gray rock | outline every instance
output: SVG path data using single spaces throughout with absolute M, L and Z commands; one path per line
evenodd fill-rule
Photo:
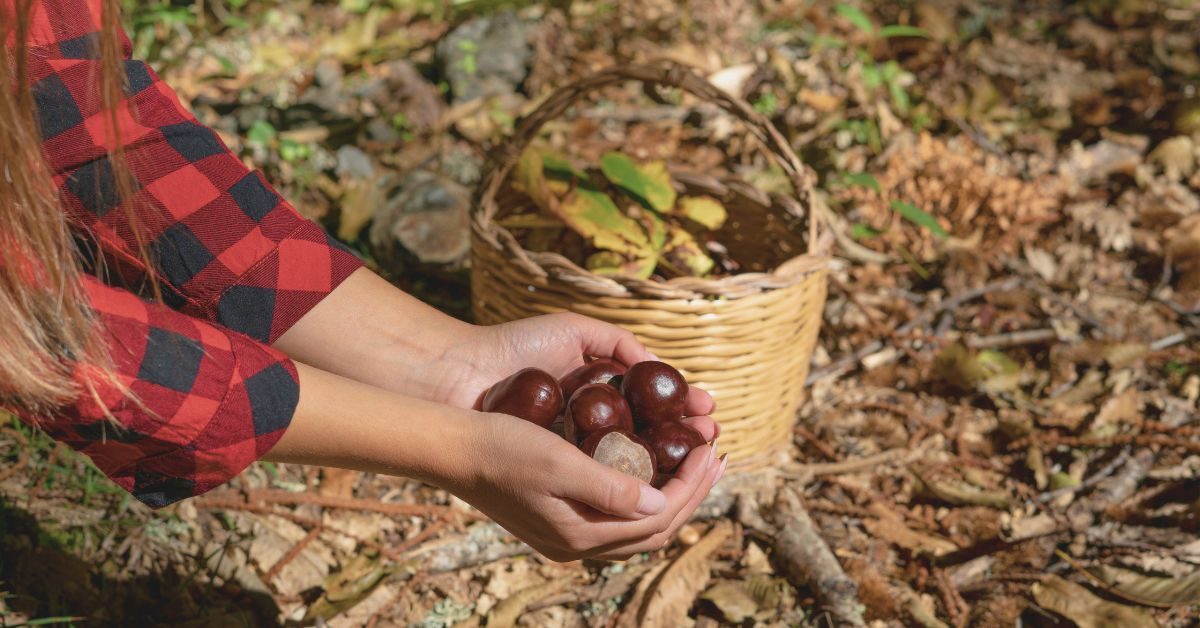
M 451 89 L 455 103 L 506 92 L 513 92 L 526 76 L 532 52 L 527 27 L 513 11 L 507 11 L 492 16 L 476 18 L 459 26 L 438 43 L 436 50 L 437 62 Z
M 373 249 L 381 260 L 393 259 L 398 245 L 422 262 L 430 264 L 459 264 L 465 260 L 470 247 L 469 228 L 470 190 L 454 181 L 425 170 L 416 170 L 401 178 L 388 192 L 386 201 L 379 206 L 374 215 L 370 231 L 370 239 Z
M 368 155 L 360 149 L 352 145 L 344 145 L 337 150 L 336 157 L 336 172 L 340 178 L 364 179 L 372 177 L 375 171 L 373 163 Z

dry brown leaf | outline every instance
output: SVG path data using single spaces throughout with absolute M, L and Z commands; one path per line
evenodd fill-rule
M 1124 597 L 1146 605 L 1163 607 L 1182 606 L 1200 604 L 1200 572 L 1195 572 L 1188 576 L 1179 578 L 1155 577 L 1111 566 L 1100 566 L 1097 576 Z
M 630 601 L 623 611 L 617 623 L 618 628 L 639 628 L 639 610 L 644 606 L 646 598 L 652 586 L 669 566 L 668 562 L 659 562 L 648 570 L 639 582 Z
M 680 554 L 655 581 L 646 596 L 644 605 L 636 611 L 639 626 L 662 627 L 678 626 L 687 619 L 688 613 L 698 594 L 703 591 L 710 575 L 709 557 L 732 533 L 732 523 L 726 520 L 719 522 L 697 543 Z
M 874 503 L 867 509 L 879 519 L 867 519 L 862 523 L 869 533 L 901 547 L 912 550 L 917 553 L 925 553 L 939 556 L 957 550 L 958 546 L 948 540 L 935 535 L 922 533 L 913 530 L 906 525 L 899 515 L 892 511 L 882 504 Z
M 1074 622 L 1081 628 L 1156 628 L 1157 624 L 1144 610 L 1108 601 L 1097 596 L 1084 587 L 1054 575 L 1048 575 L 1042 582 L 1033 584 L 1032 593 L 1037 604 Z
M 541 584 L 518 591 L 495 606 L 488 615 L 487 627 L 492 628 L 510 628 L 515 625 L 517 620 L 525 611 L 529 605 L 560 591 L 565 588 L 573 582 L 573 578 L 562 578 L 560 579 L 553 579 Z
M 700 597 L 713 603 L 729 622 L 739 623 L 756 614 L 759 609 L 758 604 L 748 591 L 744 583 L 730 580 L 723 580 L 718 582 L 704 592 Z

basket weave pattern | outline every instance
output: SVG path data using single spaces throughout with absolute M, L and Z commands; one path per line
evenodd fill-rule
M 632 331 L 656 355 L 679 369 L 691 384 L 708 390 L 719 404 L 715 418 L 722 424 L 721 450 L 730 454 L 730 467 L 740 471 L 771 464 L 775 453 L 788 446 L 820 326 L 826 291 L 826 269 L 829 240 L 806 212 L 813 189 L 813 178 L 775 128 L 745 103 L 732 98 L 680 65 L 624 65 L 596 73 L 556 92 L 520 123 L 482 182 L 472 219 L 472 301 L 476 323 L 494 324 L 546 313 L 572 311 L 616 324 Z M 525 251 L 512 233 L 495 223 L 496 219 L 530 204 L 506 188 L 506 179 L 522 153 L 544 123 L 561 115 L 569 106 L 594 89 L 635 79 L 649 86 L 678 87 L 719 106 L 746 122 L 748 130 L 763 142 L 793 182 L 797 198 L 766 195 L 738 181 L 719 181 L 707 176 L 681 173 L 674 176 L 676 186 L 688 193 L 704 193 L 720 198 L 729 212 L 727 231 L 720 236 L 732 254 L 752 271 L 715 279 L 685 277 L 662 281 L 601 277 L 584 269 L 557 253 Z

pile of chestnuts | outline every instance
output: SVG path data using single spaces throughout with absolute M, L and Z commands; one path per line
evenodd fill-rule
M 698 431 L 683 421 L 689 385 L 678 371 L 664 362 L 654 361 L 639 362 L 628 368 L 612 359 L 600 358 L 586 363 L 558 381 L 547 372 L 534 368 L 524 369 L 495 384 L 484 396 L 481 410 L 512 415 L 551 430 L 561 416 L 563 436 L 597 461 L 658 486 L 673 474 L 691 450 L 706 443 Z

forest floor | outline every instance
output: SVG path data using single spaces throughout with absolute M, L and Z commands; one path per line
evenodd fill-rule
M 745 489 L 687 526 L 667 549 L 622 563 L 548 563 L 445 492 L 403 479 L 263 463 L 210 494 L 153 513 L 111 485 L 83 458 L 12 420 L 0 417 L 0 626 L 61 622 L 83 625 L 578 626 L 684 625 L 1193 626 L 1200 622 L 1200 128 L 1200 8 L 1188 0 L 985 1 L 668 0 L 551 2 L 400 0 L 155 2 L 140 3 L 129 16 L 134 47 L 221 137 L 290 199 L 398 285 L 457 317 L 471 316 L 463 248 L 470 192 L 514 123 L 552 89 L 608 65 L 667 58 L 686 64 L 772 120 L 816 174 L 838 238 L 823 326 L 789 461 L 772 475 L 730 482 Z M 584 160 L 611 149 L 708 173 L 734 173 L 764 190 L 786 191 L 788 182 L 733 120 L 679 97 L 655 103 L 635 88 L 605 91 L 548 128 L 547 138 Z

